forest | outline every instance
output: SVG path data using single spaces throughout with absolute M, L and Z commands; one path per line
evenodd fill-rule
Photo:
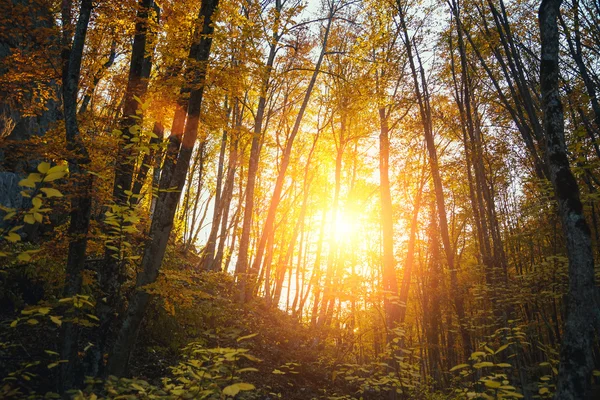
M 600 398 L 600 294 L 596 264 L 600 247 L 600 0 L 0 0 L 0 399 L 265 399 L 394 400 L 523 399 L 591 400 Z

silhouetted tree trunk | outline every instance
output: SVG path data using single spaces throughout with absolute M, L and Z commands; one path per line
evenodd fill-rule
M 193 47 L 190 53 L 194 55 L 195 79 L 192 83 L 183 138 L 177 161 L 167 166 L 173 171 L 167 171 L 165 166 L 161 177 L 160 192 L 152 222 L 148 239 L 145 246 L 141 266 L 141 271 L 136 278 L 136 290 L 131 299 L 124 320 L 109 358 L 108 369 L 110 374 L 121 376 L 127 372 L 129 360 L 137 338 L 146 307 L 150 298 L 150 294 L 143 290 L 143 287 L 156 281 L 164 256 L 169 237 L 172 229 L 176 210 L 185 181 L 198 131 L 199 119 L 203 96 L 206 73 L 212 42 L 212 35 L 214 28 L 212 21 L 212 17 L 218 5 L 218 0 L 203 0 L 200 9 L 199 20 L 202 24 L 201 29 L 195 32 Z M 165 190 L 173 187 L 177 190 Z
M 129 140 L 134 136 L 130 128 L 141 123 L 137 114 L 139 104 L 136 99 L 143 99 L 147 91 L 151 65 L 151 54 L 146 53 L 146 45 L 149 34 L 149 15 L 154 4 L 153 0 L 140 0 L 138 4 L 137 18 L 135 26 L 135 34 L 133 42 L 127 86 L 124 97 L 123 114 L 119 124 L 124 140 L 121 144 L 116 158 L 115 175 L 113 190 L 113 201 L 120 206 L 128 206 L 131 199 L 135 161 L 133 159 L 134 151 L 130 148 L 125 150 L 126 144 L 135 144 Z M 106 246 L 105 251 L 105 263 L 98 272 L 98 279 L 101 293 L 97 296 L 99 300 L 96 304 L 96 314 L 99 320 L 99 325 L 92 333 L 89 339 L 94 345 L 89 351 L 86 373 L 93 376 L 103 373 L 104 365 L 103 356 L 105 352 L 115 313 L 123 308 L 121 296 L 121 286 L 125 280 L 125 261 L 121 259 L 121 249 L 114 250 Z M 112 226 L 105 224 L 105 233 L 110 238 Z M 124 225 L 128 223 L 121 221 Z
M 62 297 L 72 297 L 80 293 L 82 282 L 82 272 L 85 262 L 91 207 L 92 176 L 86 172 L 86 168 L 90 161 L 89 155 L 81 138 L 77 116 L 77 99 L 83 53 L 88 26 L 93 6 L 91 0 L 82 0 L 80 7 L 78 19 L 71 40 L 71 3 L 63 2 L 62 14 L 63 30 L 63 83 L 62 92 L 65 122 L 67 150 L 70 154 L 68 159 L 70 174 L 70 179 L 73 183 L 73 191 L 71 201 L 70 221 L 68 230 L 69 238 L 69 246 L 67 259 L 65 284 Z M 59 389 L 62 393 L 77 384 L 83 377 L 79 372 L 78 352 L 79 326 L 69 322 L 64 322 L 61 327 L 61 359 L 69 362 L 61 364 Z

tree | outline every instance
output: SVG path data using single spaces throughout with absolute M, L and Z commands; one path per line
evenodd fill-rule
M 185 127 L 180 149 L 171 149 L 178 153 L 177 160 L 166 161 L 161 176 L 160 191 L 150 230 L 150 238 L 146 243 L 142 260 L 142 270 L 138 275 L 136 281 L 137 290 L 130 301 L 128 308 L 111 353 L 107 367 L 110 374 L 121 375 L 126 373 L 129 361 L 150 296 L 143 288 L 156 280 L 160 269 L 173 224 L 173 220 L 175 213 L 185 181 L 191 157 L 198 133 L 198 126 L 205 84 L 207 65 L 211 49 L 214 26 L 211 19 L 218 6 L 218 0 L 203 0 L 198 18 L 199 22 L 194 42 L 190 51 L 190 59 L 196 62 L 196 75 L 190 86 L 190 96 L 187 107 Z M 178 142 L 176 138 L 169 143 L 171 147 Z
M 544 126 L 546 157 L 558 205 L 558 209 L 565 238 L 569 260 L 569 289 L 567 303 L 567 317 L 565 323 L 565 331 L 560 354 L 560 366 L 556 399 L 580 399 L 586 396 L 590 388 L 590 380 L 593 363 L 590 350 L 592 346 L 594 330 L 600 322 L 597 303 L 597 290 L 595 286 L 594 263 L 591 245 L 591 234 L 583 213 L 583 208 L 580 198 L 579 187 L 571 170 L 566 152 L 563 110 L 559 89 L 559 38 L 558 21 L 560 10 L 561 0 L 543 0 L 539 9 L 539 22 L 541 45 L 540 79 L 544 120 Z

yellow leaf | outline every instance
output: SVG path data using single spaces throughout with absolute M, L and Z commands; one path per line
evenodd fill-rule
M 243 391 L 254 390 L 255 388 L 256 387 L 252 384 L 246 383 L 237 383 L 239 390 Z
M 486 386 L 494 389 L 499 388 L 501 385 L 501 383 L 497 381 L 487 380 L 484 381 L 484 382 Z
M 253 333 L 255 334 L 252 334 L 245 336 L 237 338 L 236 341 L 238 342 L 252 338 L 258 335 L 258 333 Z
M 24 217 L 24 222 L 28 224 L 33 224 L 35 223 L 35 219 L 33 215 L 34 214 L 26 214 Z
M 34 218 L 37 222 L 41 223 L 43 222 L 43 218 L 42 214 L 36 212 L 35 214 L 34 212 Z
M 460 364 L 458 365 L 457 365 L 451 368 L 450 371 L 451 372 L 468 367 L 470 366 L 467 364 Z
M 23 179 L 18 182 L 19 186 L 34 188 L 36 187 L 35 182 L 34 182 L 28 178 L 27 179 Z
M 42 188 L 40 189 L 48 198 L 53 197 L 63 197 L 63 194 L 59 191 L 57 189 L 51 188 Z
M 61 172 L 67 171 L 66 170 L 68 166 L 66 165 L 58 165 L 49 169 L 48 174 L 49 174 Z
M 46 162 L 43 162 L 39 164 L 37 168 L 40 173 L 45 174 L 47 173 L 50 168 L 50 164 Z
M 50 173 L 44 177 L 44 182 L 50 182 L 61 178 L 65 176 L 65 173 L 63 172 L 52 172 L 54 173 Z
M 507 347 L 508 349 L 509 344 L 507 344 L 500 346 L 495 352 L 495 354 L 497 354 L 506 349 Z
M 19 321 L 19 319 L 15 319 L 17 320 L 12 321 L 10 325 L 11 328 L 15 328 L 17 325 Z
M 24 253 L 20 253 L 17 257 L 18 260 L 23 262 L 27 262 L 31 260 L 31 256 L 29 253 L 25 252 Z
M 237 370 L 238 373 L 249 372 L 258 372 L 259 370 L 255 368 L 249 367 L 248 368 L 244 368 Z
M 62 321 L 61 321 L 60 317 L 54 316 L 50 316 L 51 321 L 57 325 L 60 326 L 62 325 Z
M 36 325 L 40 322 L 37 320 L 32 318 L 27 320 L 27 323 L 31 325 Z
M 40 209 L 42 205 L 42 201 L 40 197 L 37 196 L 32 199 L 32 203 L 34 207 Z
M 29 180 L 37 183 L 42 181 L 42 175 L 38 173 L 30 173 L 27 178 Z
M 232 397 L 236 395 L 241 391 L 251 390 L 255 389 L 255 386 L 251 384 L 247 383 L 235 383 L 237 384 L 230 385 L 224 388 L 222 392 L 226 395 L 228 396 L 232 396 Z
M 9 242 L 14 243 L 21 240 L 21 236 L 13 232 L 11 232 L 7 235 L 3 237 Z

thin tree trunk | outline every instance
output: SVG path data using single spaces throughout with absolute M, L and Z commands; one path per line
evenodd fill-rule
M 396 323 L 400 322 L 401 306 L 398 297 L 398 286 L 395 266 L 396 262 L 394 256 L 394 232 L 393 223 L 394 219 L 390 186 L 389 171 L 389 135 L 388 116 L 384 107 L 379 108 L 380 131 L 379 140 L 379 164 L 380 186 L 381 211 L 380 218 L 382 230 L 383 254 L 383 287 L 385 292 L 384 305 L 386 312 L 388 328 L 393 328 Z
M 295 123 L 284 148 L 282 159 L 273 194 L 271 199 L 267 216 L 257 249 L 257 253 L 252 265 L 248 279 L 250 284 L 247 290 L 248 294 L 252 293 L 252 286 L 258 274 L 265 248 L 267 238 L 273 228 L 277 209 L 281 196 L 286 172 L 290 161 L 292 148 L 295 138 L 298 132 L 319 72 L 326 52 L 328 39 L 333 20 L 334 10 L 332 5 L 325 30 L 321 52 L 315 66 L 315 69 L 305 93 L 303 101 L 296 117 Z
M 263 123 L 266 106 L 266 97 L 271 84 L 270 80 L 274 62 L 280 37 L 280 34 L 277 27 L 273 33 L 263 79 L 261 85 L 261 90 L 255 120 L 248 169 L 244 211 L 241 235 L 235 274 L 240 276 L 240 301 L 244 303 L 247 290 L 246 286 L 248 279 L 247 275 L 248 271 L 248 253 L 250 242 L 250 233 L 252 226 L 252 220 L 254 209 L 254 201 L 256 181 L 258 170 L 260 155 L 260 150 L 262 143 Z M 282 8 L 282 0 L 276 0 L 276 11 L 277 19 L 274 26 L 278 26 Z
M 419 82 L 419 73 L 415 65 L 415 61 L 413 57 L 413 46 L 409 37 L 402 6 L 398 1 L 398 12 L 400 19 L 400 24 L 403 31 L 406 50 L 413 79 L 414 88 L 417 99 L 426 145 L 428 151 L 430 168 L 435 190 L 440 232 L 450 275 L 450 280 L 454 290 L 453 299 L 459 322 L 460 331 L 463 343 L 463 351 L 465 359 L 469 358 L 472 352 L 469 332 L 466 326 L 463 292 L 458 283 L 457 272 L 455 268 L 455 255 L 451 243 L 448 226 L 443 188 L 439 168 L 436 146 L 433 138 L 431 112 L 428 97 L 429 96 L 422 66 L 420 66 L 421 83 L 423 87 L 423 94 Z

